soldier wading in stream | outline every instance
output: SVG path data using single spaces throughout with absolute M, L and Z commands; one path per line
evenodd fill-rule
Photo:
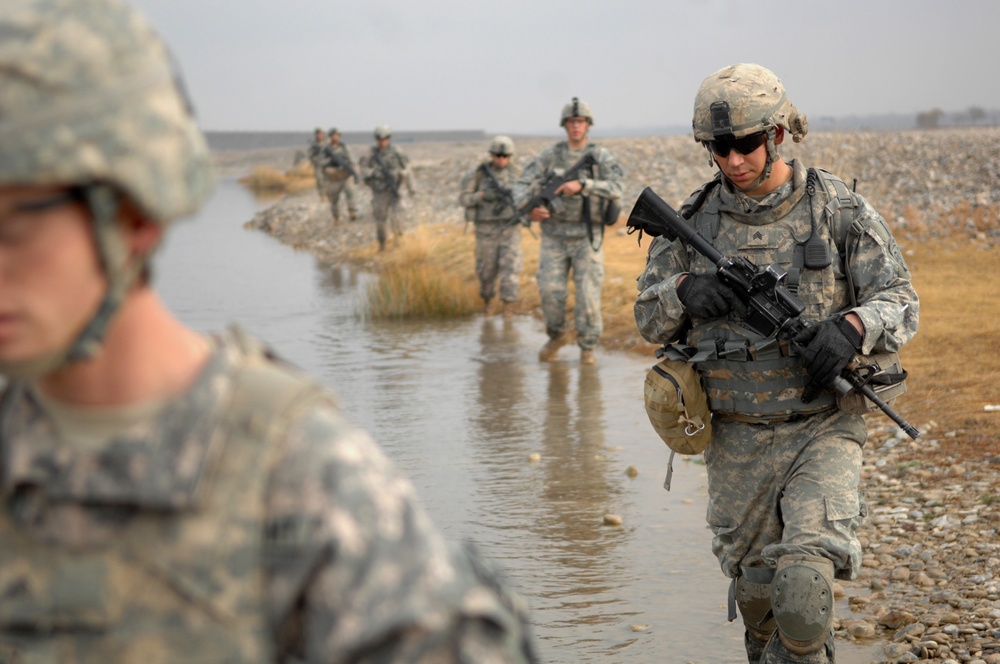
M 572 179 L 567 179 L 556 190 L 556 204 L 552 209 L 539 205 L 528 212 L 530 219 L 540 224 L 541 240 L 537 278 L 548 341 L 539 353 L 539 361 L 550 362 L 571 338 L 566 327 L 566 307 L 570 273 L 575 287 L 574 317 L 581 364 L 595 364 L 597 360 L 594 352 L 603 330 L 601 293 L 604 276 L 603 228 L 609 206 L 621 197 L 624 176 L 621 166 L 609 150 L 589 140 L 589 130 L 594 121 L 589 104 L 575 97 L 562 108 L 560 122 L 567 139 L 543 150 L 525 168 L 515 187 L 515 202 L 520 207 L 527 204 L 547 178 L 560 176 L 591 152 L 595 160 Z
M 472 549 L 450 546 L 418 504 L 413 489 L 366 434 L 348 421 L 328 391 L 239 330 L 208 336 L 187 328 L 168 310 L 152 286 L 151 256 L 174 220 L 198 210 L 212 191 L 210 157 L 166 48 L 148 25 L 121 0 L 4 0 L 0 5 L 0 372 L 6 382 L 0 397 L 0 662 L 126 662 L 529 662 L 533 657 L 520 602 Z
M 782 158 L 777 149 L 788 136 L 799 142 L 807 133 L 807 121 L 790 102 L 777 75 L 760 65 L 736 64 L 705 78 L 694 101 L 693 134 L 719 173 L 684 203 L 679 212 L 724 256 L 744 256 L 760 267 L 776 264 L 789 275 L 787 285 L 807 307 L 801 316 L 811 324 L 789 344 L 774 344 L 741 325 L 742 303 L 716 276 L 716 266 L 682 242 L 659 237 L 650 245 L 647 266 L 639 278 L 635 317 L 642 336 L 653 343 L 678 344 L 695 365 L 708 398 L 713 435 L 703 453 L 708 475 L 708 522 L 714 534 L 712 547 L 726 576 L 731 577 L 730 619 L 735 619 L 737 606 L 744 622 L 748 661 L 761 664 L 792 663 L 827 664 L 834 661 L 833 618 L 833 580 L 854 578 L 861 565 L 861 550 L 855 531 L 867 512 L 859 496 L 860 467 L 867 430 L 862 416 L 841 408 L 829 386 L 856 353 L 896 352 L 917 332 L 918 302 L 906 264 L 883 218 L 867 201 L 834 176 Z M 818 395 L 807 403 L 800 398 L 807 388 Z
M 514 152 L 514 141 L 506 136 L 497 136 L 491 142 L 489 148 L 490 159 L 481 163 L 464 176 L 461 182 L 460 204 L 466 209 L 466 220 L 475 223 L 475 267 L 480 286 L 479 291 L 484 303 L 483 315 L 491 314 L 491 305 L 496 295 L 498 280 L 503 316 L 511 317 L 519 297 L 519 282 L 523 261 L 521 246 L 521 225 L 515 218 L 517 213 L 513 206 L 512 186 L 516 178 L 516 171 L 511 162 Z

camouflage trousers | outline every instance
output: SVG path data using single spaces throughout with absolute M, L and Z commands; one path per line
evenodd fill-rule
M 523 258 L 521 246 L 521 224 L 513 224 L 504 230 L 504 221 L 495 222 L 478 222 L 475 226 L 475 267 L 480 285 L 480 295 L 483 300 L 492 300 L 496 295 L 498 278 L 501 301 L 506 302 L 518 301 L 520 272 L 523 266 Z
M 388 238 L 389 230 L 397 237 L 403 235 L 401 220 L 400 200 L 398 194 L 388 191 L 372 191 L 373 216 L 376 224 L 376 235 L 380 246 L 383 246 Z
M 542 234 L 537 279 L 547 334 L 551 338 L 556 338 L 566 331 L 566 305 L 568 297 L 568 283 L 571 272 L 575 290 L 574 318 L 578 337 L 577 342 L 581 349 L 592 349 L 596 346 L 603 330 L 601 307 L 601 291 L 604 275 L 603 246 L 594 251 L 587 237 L 561 237 Z
M 350 215 L 355 216 L 357 212 L 356 198 L 354 185 L 352 180 L 350 178 L 342 180 L 337 180 L 327 179 L 325 187 L 326 195 L 330 202 L 332 216 L 335 221 L 340 219 L 339 203 L 341 194 L 343 193 L 347 206 Z
M 726 577 L 734 578 L 740 574 L 740 567 L 775 567 L 778 558 L 789 553 L 822 556 L 833 562 L 837 578 L 853 579 L 861 565 L 861 549 L 855 533 L 867 514 L 867 506 L 862 503 L 859 488 L 862 448 L 868 434 L 863 418 L 834 410 L 788 423 L 755 424 L 713 417 L 713 437 L 704 453 L 708 479 L 709 504 L 706 518 L 714 535 L 712 547 Z

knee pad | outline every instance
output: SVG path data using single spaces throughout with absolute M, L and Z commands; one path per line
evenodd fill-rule
M 829 636 L 833 620 L 833 583 L 834 567 L 831 561 L 822 557 L 799 554 L 785 555 L 778 559 L 776 572 L 771 587 L 771 599 L 772 609 L 781 641 L 788 651 L 797 655 L 808 655 L 822 648 Z
M 771 612 L 771 584 L 751 583 L 743 575 L 736 579 L 735 595 L 736 603 L 749 636 L 763 646 L 776 629 L 776 624 Z

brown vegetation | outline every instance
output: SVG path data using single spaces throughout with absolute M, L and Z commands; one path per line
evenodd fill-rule
M 1000 404 L 1000 354 L 995 352 L 1000 334 L 1000 298 L 995 285 L 1000 274 L 1000 248 L 960 237 L 908 246 L 908 236 L 900 236 L 921 302 L 920 332 L 901 355 L 910 374 L 907 395 L 897 402 L 896 408 L 918 428 L 928 426 L 960 434 L 942 453 L 955 453 L 955 445 L 963 445 L 975 459 L 1000 455 L 1000 413 L 984 410 L 987 404 Z M 354 257 L 377 263 L 380 277 L 371 291 L 371 315 L 378 317 L 435 317 L 472 314 L 481 308 L 474 276 L 473 233 L 462 234 L 452 225 L 417 227 L 396 250 L 376 255 L 370 246 L 356 251 Z M 603 348 L 653 354 L 655 347 L 638 336 L 631 311 L 636 295 L 635 279 L 644 267 L 648 238 L 639 247 L 636 236 L 625 235 L 623 220 L 608 230 L 604 242 L 606 273 L 602 302 L 605 330 L 602 340 Z M 534 275 L 537 268 L 538 239 L 527 231 L 523 235 L 525 265 L 521 279 L 520 312 L 540 316 L 540 304 Z

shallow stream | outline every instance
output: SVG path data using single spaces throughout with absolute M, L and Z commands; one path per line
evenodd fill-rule
M 544 662 L 647 662 L 724 664 L 744 662 L 741 622 L 726 623 L 727 583 L 710 551 L 710 534 L 705 525 L 705 474 L 702 465 L 677 458 L 671 492 L 662 489 L 668 451 L 652 430 L 642 407 L 642 382 L 649 358 L 600 351 L 598 366 L 580 366 L 576 348 L 564 348 L 557 362 L 540 365 L 535 354 L 545 340 L 541 322 L 532 318 L 471 318 L 447 322 L 395 323 L 365 321 L 357 314 L 368 276 L 344 266 L 326 266 L 260 232 L 242 229 L 259 206 L 233 179 L 226 179 L 196 219 L 179 222 L 157 264 L 157 283 L 164 299 L 184 321 L 199 330 L 216 330 L 236 321 L 335 390 L 350 417 L 368 430 L 414 482 L 425 505 L 448 538 L 473 540 L 504 568 L 530 604 L 541 656 Z M 875 645 L 862 648 L 838 640 L 838 662 L 860 664 L 874 660 Z M 603 525 L 606 513 L 621 516 L 621 526 Z

